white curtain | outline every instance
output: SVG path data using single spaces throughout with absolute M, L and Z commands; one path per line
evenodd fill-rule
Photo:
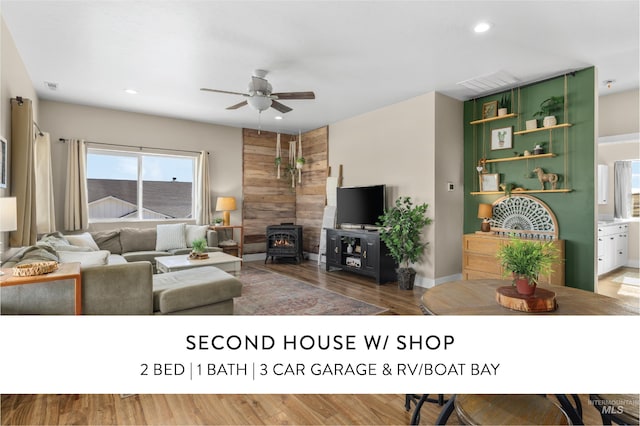
M 86 168 L 86 148 L 84 140 L 71 139 L 67 140 L 68 146 L 67 175 L 65 199 L 65 213 L 64 222 L 65 230 L 82 230 L 88 228 L 88 206 L 87 191 Z
M 41 234 L 55 231 L 55 217 L 53 185 L 50 136 L 47 132 L 40 133 L 36 133 L 34 146 L 36 193 L 36 214 L 37 232 Z
M 195 212 L 194 216 L 197 224 L 202 225 L 212 224 L 213 218 L 211 208 L 211 192 L 209 176 L 209 167 L 208 152 L 202 151 L 199 156 L 197 162 L 197 167 L 195 187 Z
M 632 211 L 632 161 L 616 161 L 614 164 L 614 217 L 619 218 L 627 218 L 631 217 Z

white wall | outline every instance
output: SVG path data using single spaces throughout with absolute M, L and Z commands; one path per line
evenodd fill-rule
M 640 131 L 640 91 L 636 89 L 616 94 L 599 97 L 599 136 L 604 138 L 622 135 L 636 135 L 629 138 L 623 138 L 618 141 L 598 144 L 597 160 L 598 164 L 605 164 L 609 166 L 608 193 L 608 204 L 598 205 L 598 214 L 600 218 L 612 218 L 614 213 L 614 163 L 618 160 L 640 160 L 640 140 L 636 137 Z M 629 225 L 629 266 L 640 267 L 640 224 L 637 220 Z
M 17 50 L 12 37 L 8 30 L 4 21 L 0 15 L 0 135 L 8 141 L 8 156 L 10 159 L 11 151 L 11 122 L 10 99 L 19 96 L 33 100 L 32 101 L 34 121 L 38 122 L 39 110 L 38 99 L 31 80 L 27 72 L 24 64 Z M 10 196 L 11 174 L 11 165 L 9 160 L 9 167 L 7 172 L 8 184 L 8 188 L 0 188 L 0 197 Z M 0 246 L 5 248 L 8 241 L 8 233 L 0 233 Z
M 335 175 L 339 165 L 343 165 L 343 186 L 386 184 L 388 208 L 400 196 L 410 196 L 415 203 L 429 203 L 428 215 L 433 219 L 432 225 L 428 226 L 424 238 L 431 243 L 421 264 L 415 266 L 418 276 L 416 284 L 430 286 L 446 275 L 456 274 L 461 271 L 461 242 L 463 201 L 462 194 L 462 169 L 463 126 L 462 103 L 433 92 L 329 125 L 329 164 Z M 437 188 L 444 188 L 447 181 L 458 182 L 455 193 L 442 194 Z
M 242 130 L 237 128 L 108 109 L 43 100 L 40 103 L 40 127 L 51 134 L 52 146 L 52 159 L 54 166 L 54 187 L 57 228 L 63 230 L 64 195 L 66 178 L 66 160 L 67 144 L 58 141 L 59 138 L 77 138 L 98 142 L 122 145 L 199 151 L 204 150 L 210 152 L 210 179 L 213 208 L 217 196 L 235 196 L 238 203 L 238 210 L 231 212 L 231 223 L 241 223 L 242 213 Z M 92 224 L 89 229 L 101 229 L 117 227 L 122 224 Z M 155 226 L 156 222 L 141 222 L 135 226 Z

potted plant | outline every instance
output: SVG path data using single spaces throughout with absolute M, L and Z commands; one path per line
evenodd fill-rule
M 223 224 L 223 218 L 214 218 L 214 224 L 215 226 L 219 226 Z
M 207 243 L 206 239 L 202 238 L 201 238 L 194 240 L 192 243 L 192 251 L 190 257 L 193 258 L 203 258 L 208 257 L 205 252 L 207 248 Z
M 540 105 L 540 110 L 536 112 L 533 116 L 536 117 L 543 117 L 543 126 L 548 127 L 556 125 L 557 123 L 554 113 L 558 111 L 563 107 L 564 103 L 564 96 L 552 96 L 544 100 Z
M 511 275 L 513 280 L 512 282 L 519 294 L 528 295 L 533 295 L 537 286 L 538 278 L 540 274 L 546 275 L 552 272 L 552 264 L 558 260 L 558 250 L 551 241 L 536 241 L 523 239 L 512 236 L 509 243 L 502 245 L 498 250 L 496 255 L 503 269 L 503 273 L 505 277 Z
M 503 116 L 508 114 L 508 108 L 510 105 L 510 95 L 509 93 L 505 93 L 501 98 L 498 103 L 498 116 Z
M 419 261 L 429 242 L 421 242 L 421 235 L 423 228 L 431 223 L 432 219 L 425 215 L 429 204 L 413 205 L 410 197 L 399 197 L 395 202 L 395 206 L 379 217 L 380 238 L 386 245 L 397 264 L 398 284 L 400 288 L 409 290 L 413 288 L 416 272 L 410 265 Z

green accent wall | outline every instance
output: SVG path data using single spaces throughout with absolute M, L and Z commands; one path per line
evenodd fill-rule
M 565 240 L 565 281 L 567 286 L 593 291 L 595 278 L 595 188 L 595 68 L 589 68 L 570 74 L 510 90 L 512 106 L 508 112 L 516 112 L 519 116 L 473 125 L 468 123 L 481 118 L 482 104 L 499 99 L 504 93 L 468 101 L 464 105 L 464 183 L 465 187 L 464 210 L 464 233 L 474 233 L 480 229 L 481 220 L 477 218 L 478 203 L 492 203 L 504 195 L 470 195 L 479 190 L 477 163 L 484 156 L 488 159 L 514 157 L 516 152 L 521 156 L 526 149 L 532 152 L 535 145 L 544 141 L 545 152 L 558 154 L 553 158 L 540 158 L 487 164 L 488 173 L 500 173 L 500 183 L 511 183 L 527 189 L 541 189 L 537 177 L 530 173 L 536 167 L 542 167 L 545 172 L 559 174 L 558 189 L 571 188 L 571 193 L 536 193 L 528 194 L 544 202 L 557 217 L 559 232 L 559 238 Z M 551 96 L 564 96 L 565 80 L 567 89 L 567 121 L 572 127 L 551 130 L 551 145 L 549 130 L 512 136 L 512 149 L 491 150 L 491 130 L 512 126 L 514 132 L 525 129 L 525 121 L 532 119 L 541 102 Z M 556 113 L 558 124 L 565 122 L 564 111 Z M 538 127 L 542 127 L 542 120 L 538 118 Z

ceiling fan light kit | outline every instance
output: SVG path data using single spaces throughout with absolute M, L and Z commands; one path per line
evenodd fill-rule
M 303 99 L 308 100 L 315 99 L 315 95 L 313 91 L 299 92 L 290 92 L 272 93 L 272 86 L 265 78 L 269 71 L 257 69 L 248 84 L 247 93 L 228 91 L 216 89 L 202 88 L 199 90 L 220 93 L 244 96 L 246 100 L 228 107 L 225 109 L 232 110 L 237 109 L 247 105 L 261 113 L 271 107 L 283 114 L 292 111 L 292 109 L 278 101 L 279 99 L 294 100 Z

